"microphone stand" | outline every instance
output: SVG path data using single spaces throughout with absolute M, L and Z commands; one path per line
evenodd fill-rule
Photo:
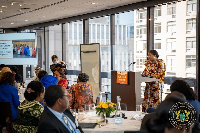
M 130 71 L 129 68 L 131 65 L 137 63 L 135 62 L 131 62 L 128 66 L 126 70 L 125 71 L 128 69 L 128 71 Z

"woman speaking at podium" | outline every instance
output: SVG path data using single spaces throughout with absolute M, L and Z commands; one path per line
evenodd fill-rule
M 165 64 L 162 59 L 158 59 L 159 56 L 157 51 L 155 50 L 150 50 L 148 53 L 148 60 L 145 61 L 145 68 L 142 74 L 142 76 L 153 77 L 157 79 L 159 79 L 159 81 L 150 82 L 146 82 L 146 85 L 144 93 L 144 97 L 142 105 L 142 112 L 146 112 L 146 109 L 150 107 L 154 108 L 156 109 L 161 102 L 162 100 L 162 89 L 164 85 L 165 68 Z

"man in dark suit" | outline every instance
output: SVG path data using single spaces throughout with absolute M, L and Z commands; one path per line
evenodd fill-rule
M 78 126 L 78 122 L 75 119 L 71 113 L 68 109 L 69 103 L 69 97 L 65 88 L 64 90 L 61 85 L 53 85 L 48 87 L 45 93 L 45 98 L 47 106 L 41 116 L 38 127 L 38 133 L 78 133 L 83 132 L 81 128 Z

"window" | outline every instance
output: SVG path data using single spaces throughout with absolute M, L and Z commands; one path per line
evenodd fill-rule
M 161 43 L 154 43 L 154 49 L 161 49 Z
M 137 18 L 136 23 L 141 23 L 145 22 L 146 24 L 146 16 L 147 18 L 146 14 L 147 16 L 147 11 L 145 10 L 138 10 L 140 11 L 136 11 Z
M 173 19 L 174 18 L 176 17 L 176 4 L 169 4 L 171 5 L 167 5 L 167 15 L 171 15 Z
M 127 33 L 129 38 L 134 38 L 134 26 L 128 26 L 128 28 Z
M 176 39 L 167 39 L 167 48 L 168 52 L 176 52 Z
M 136 29 L 136 37 L 139 38 L 145 38 L 146 36 L 146 26 L 137 26 Z
M 195 34 L 196 32 L 196 19 L 187 19 L 186 22 L 186 29 L 187 29 L 186 33 L 189 34 Z
M 111 92 L 111 78 L 110 74 L 111 68 L 111 57 L 110 40 L 110 18 L 109 16 L 105 16 L 105 17 L 89 19 L 89 25 L 91 25 L 91 27 L 89 27 L 89 31 L 91 31 L 93 32 L 88 35 L 91 36 L 89 40 L 89 43 L 95 43 L 99 42 L 100 44 L 100 53 L 101 69 L 101 73 L 104 73 L 102 74 L 101 75 L 101 91 Z
M 145 51 L 146 49 L 146 45 L 147 47 L 146 41 L 137 41 L 136 46 L 136 53 L 145 53 L 144 49 Z
M 175 72 L 176 64 L 176 57 L 174 56 L 167 56 L 167 66 L 166 64 L 167 69 L 166 67 L 167 71 L 171 72 L 169 71 L 171 71 Z
M 196 67 L 196 56 L 194 55 L 186 55 L 186 68 L 195 67 Z
M 161 33 L 161 23 L 158 23 L 154 25 L 154 33 Z
M 196 38 L 186 38 L 186 52 L 194 52 L 196 49 Z
M 144 68 L 144 64 L 146 59 L 146 57 L 142 56 L 136 56 L 136 68 Z
M 80 52 L 80 44 L 84 43 L 83 42 L 83 22 L 81 21 L 76 21 L 78 22 L 73 22 L 64 24 L 63 27 L 63 37 L 64 35 L 63 45 L 65 45 L 64 50 L 67 52 L 64 54 L 63 55 L 66 60 L 63 61 L 65 61 L 67 65 L 68 73 L 67 77 L 69 84 L 69 86 L 76 83 L 76 80 L 81 70 Z M 74 35 L 74 37 L 76 36 L 71 33 L 77 34 L 77 39 L 73 38 Z
M 155 17 L 160 17 L 161 15 L 161 6 L 157 7 L 155 7 L 154 10 L 154 17 L 157 18 Z
M 197 4 L 197 0 L 188 0 L 187 3 L 187 15 L 194 14 L 196 14 Z
M 168 35 L 171 35 L 169 36 L 174 35 L 176 34 L 176 22 L 168 22 L 167 25 L 167 29 Z

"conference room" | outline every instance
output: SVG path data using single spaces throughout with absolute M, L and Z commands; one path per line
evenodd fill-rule
M 39 68 L 45 71 L 50 75 L 54 75 L 49 66 L 53 64 L 52 59 L 52 55 L 57 55 L 59 61 L 63 61 L 66 65 L 67 73 L 66 78 L 68 82 L 68 88 L 77 83 L 79 73 L 86 73 L 89 77 L 88 83 L 92 86 L 93 96 L 93 100 L 96 106 L 101 102 L 112 102 L 117 104 L 117 95 L 121 98 L 121 104 L 126 118 L 123 122 L 124 126 L 116 125 L 112 118 L 108 118 L 108 123 L 104 126 L 97 125 L 92 129 L 84 128 L 85 132 L 104 132 L 125 132 L 124 125 L 127 125 L 127 130 L 140 130 L 141 122 L 140 118 L 147 113 L 143 106 L 143 102 L 145 98 L 145 89 L 148 82 L 159 81 L 153 76 L 147 76 L 143 75 L 146 60 L 150 57 L 148 54 L 150 50 L 156 50 L 159 55 L 158 59 L 164 63 L 162 69 L 165 69 L 162 81 L 161 102 L 170 92 L 170 85 L 176 80 L 184 80 L 191 86 L 196 93 L 199 101 L 200 92 L 198 83 L 199 77 L 199 26 L 199 0 L 111 0 L 107 1 L 93 0 L 74 1 L 64 0 L 50 0 L 46 1 L 38 0 L 31 1 L 23 0 L 17 0 L 15 1 L 10 0 L 0 2 L 1 5 L 0 10 L 0 64 L 10 67 L 17 66 L 18 72 L 22 77 L 23 87 L 16 84 L 18 89 L 22 89 L 19 93 L 21 100 L 25 99 L 22 94 L 24 90 L 36 75 L 34 69 Z M 93 117 L 94 113 L 84 114 L 91 117 L 90 121 L 95 121 Z M 137 125 L 132 128 L 126 124 Z M 25 53 L 25 48 L 29 51 Z

